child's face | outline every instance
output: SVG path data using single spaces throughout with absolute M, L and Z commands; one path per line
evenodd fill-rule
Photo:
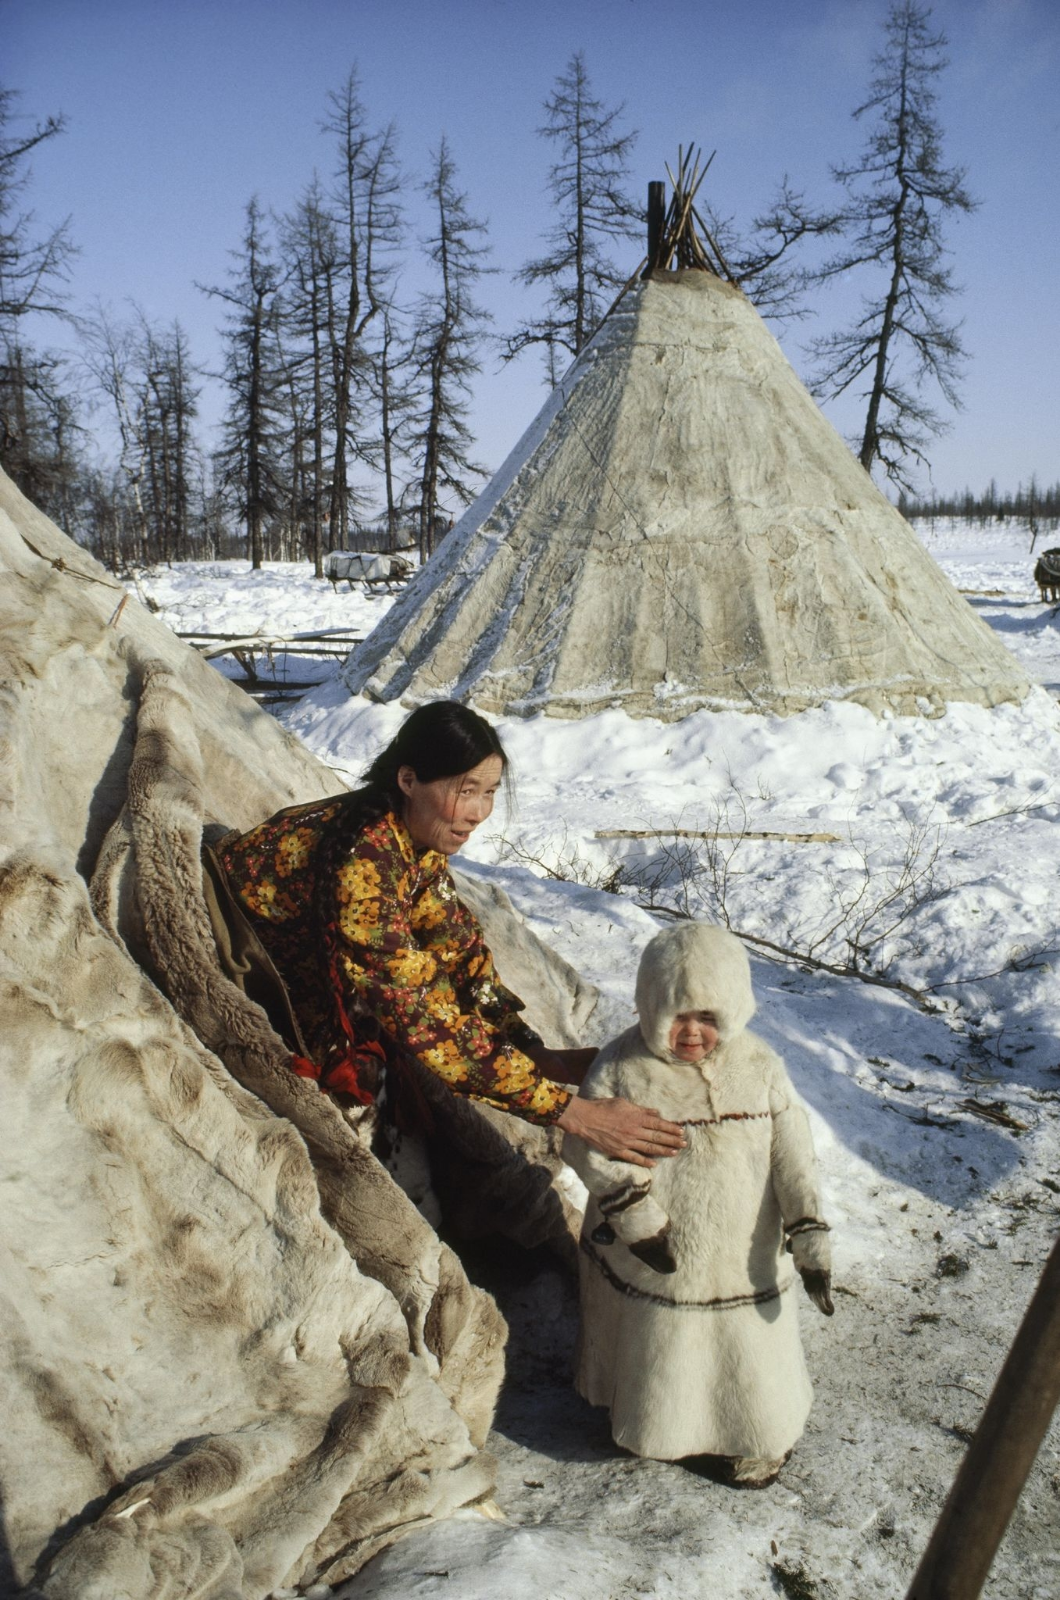
M 719 1036 L 714 1014 L 705 1011 L 679 1013 L 671 1026 L 669 1037 L 669 1048 L 672 1054 L 681 1060 L 696 1063 L 700 1062 L 716 1048 Z

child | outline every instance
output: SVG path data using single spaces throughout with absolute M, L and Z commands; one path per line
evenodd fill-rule
M 581 1323 L 576 1384 L 589 1403 L 609 1406 L 615 1442 L 640 1455 L 668 1460 L 704 1455 L 734 1458 L 731 1482 L 759 1488 L 773 1481 L 801 1433 L 813 1398 L 801 1347 L 785 1241 L 810 1297 L 824 1314 L 831 1316 L 829 1231 L 821 1216 L 809 1123 L 779 1057 L 745 1026 L 755 1010 L 747 955 L 736 937 L 717 927 L 684 923 L 658 934 L 643 951 L 635 990 L 640 1023 L 603 1048 L 580 1091 L 590 1098 L 623 1096 L 684 1125 L 687 1147 L 655 1166 L 638 1166 L 604 1157 L 568 1134 L 563 1153 L 591 1191 L 581 1238 Z

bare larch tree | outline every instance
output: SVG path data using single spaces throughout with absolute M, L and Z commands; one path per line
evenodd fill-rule
M 64 316 L 66 309 L 65 281 L 75 248 L 71 240 L 68 220 L 40 235 L 37 231 L 33 213 L 21 209 L 21 198 L 32 176 L 25 162 L 30 153 L 65 130 L 65 118 L 53 115 L 21 135 L 10 126 L 15 118 L 17 92 L 0 86 L 0 321 L 4 324 L 33 312 Z
M 544 285 L 549 290 L 544 315 L 521 326 L 505 340 L 505 359 L 512 358 L 530 346 L 543 346 L 549 383 L 555 384 L 568 359 L 578 354 L 588 342 L 636 262 L 623 269 L 607 253 L 617 244 L 642 238 L 643 212 L 626 193 L 629 159 L 638 134 L 619 131 L 624 105 L 608 109 L 593 94 L 583 54 L 575 51 L 544 105 L 546 120 L 538 132 L 558 147 L 558 157 L 549 170 L 548 185 L 557 218 L 547 234 L 549 253 L 526 263 L 516 276 L 526 286 Z
M 739 286 L 764 318 L 780 323 L 811 314 L 804 300 L 810 286 L 809 275 L 800 258 L 801 247 L 812 238 L 838 233 L 840 218 L 838 212 L 818 209 L 793 187 L 785 175 L 768 207 L 752 219 L 749 230 L 741 230 L 733 218 L 722 215 L 707 202 L 703 211 L 716 249 L 723 258 L 730 280 Z
M 196 449 L 192 433 L 199 391 L 194 384 L 194 371 L 186 334 L 178 321 L 162 332 L 151 326 L 141 312 L 139 341 L 141 434 L 145 448 L 146 484 L 155 560 L 187 560 L 189 556 L 189 524 Z
M 336 283 L 341 255 L 336 221 L 328 206 L 316 176 L 282 226 L 281 243 L 286 282 L 284 299 L 283 338 L 289 364 L 288 380 L 292 415 L 300 410 L 305 419 L 305 437 L 294 451 L 300 487 L 295 495 L 301 517 L 307 527 L 309 549 L 316 577 L 323 577 L 324 525 L 330 502 L 330 475 L 334 462 L 334 364 L 329 342 L 335 319 Z
M 204 292 L 221 300 L 227 308 L 223 336 L 225 355 L 223 374 L 229 397 L 218 457 L 219 479 L 228 499 L 244 520 L 252 568 L 259 569 L 263 559 L 263 530 L 279 501 L 279 474 L 277 470 L 277 413 L 284 400 L 284 376 L 276 344 L 280 275 L 264 233 L 261 210 L 255 197 L 247 205 L 242 250 L 232 252 L 236 262 L 228 287 L 206 287 Z
M 135 562 L 146 562 L 151 554 L 145 490 L 146 450 L 136 376 L 138 362 L 136 333 L 130 325 L 119 323 L 103 304 L 98 301 L 93 312 L 81 317 L 81 361 L 97 401 L 101 398 L 112 412 L 120 443 L 118 470 L 113 479 L 94 479 L 92 497 L 117 542 L 119 518 L 116 507 L 105 508 L 108 494 L 126 501 L 127 538 L 122 553 Z
M 853 325 L 814 342 L 813 352 L 819 364 L 814 389 L 820 395 L 833 398 L 865 379 L 866 414 L 857 455 L 868 472 L 878 463 L 893 482 L 908 487 L 909 463 L 923 463 L 928 437 L 945 431 L 946 424 L 924 395 L 929 384 L 937 385 L 949 406 L 959 407 L 958 384 L 965 354 L 960 339 L 960 324 L 945 320 L 944 304 L 959 291 L 945 260 L 943 220 L 950 212 L 969 213 L 977 206 L 965 186 L 965 170 L 942 165 L 942 131 L 935 114 L 937 80 L 946 65 L 944 36 L 929 29 L 930 11 L 907 0 L 895 0 L 885 21 L 885 46 L 875 58 L 869 96 L 852 115 L 872 119 L 867 142 L 856 163 L 832 171 L 848 196 L 842 210 L 843 247 L 813 275 L 818 283 L 855 271 L 872 272 L 880 288 L 862 296 L 862 313 Z
M 333 280 L 329 307 L 328 340 L 332 371 L 334 447 L 329 523 L 331 548 L 343 548 L 349 531 L 351 493 L 347 456 L 359 453 L 356 433 L 358 389 L 369 382 L 370 360 L 365 344 L 365 331 L 387 301 L 394 264 L 393 253 L 402 239 L 402 219 L 399 201 L 401 177 L 396 154 L 396 130 L 392 123 L 379 132 L 370 131 L 355 71 L 351 70 L 341 89 L 330 93 L 324 131 L 334 135 L 338 158 L 333 189 L 333 212 L 340 246 L 339 269 Z
M 407 455 L 414 431 L 416 400 L 415 381 L 416 349 L 402 334 L 401 319 L 397 306 L 389 306 L 384 309 L 372 355 L 372 394 L 378 409 L 378 458 L 384 486 L 388 552 L 395 552 L 398 544 L 398 528 L 406 495 L 398 491 L 399 464 Z
M 471 479 L 485 476 L 484 469 L 471 462 L 468 452 L 473 442 L 466 420 L 470 378 L 481 369 L 478 352 L 488 315 L 473 299 L 476 281 L 487 269 L 483 262 L 489 248 L 476 242 L 487 226 L 469 214 L 466 195 L 457 188 L 455 167 L 443 136 L 430 179 L 423 186 L 433 205 L 435 223 L 425 245 L 437 270 L 438 288 L 421 300 L 414 337 L 416 362 L 422 385 L 422 398 L 416 421 L 416 440 L 421 457 L 419 522 L 421 560 L 426 560 L 434 549 L 438 531 L 439 493 L 447 489 L 465 506 L 475 497 Z
M 70 260 L 76 252 L 70 237 L 68 220 L 42 232 L 31 210 L 24 209 L 23 198 L 32 176 L 27 160 L 34 151 L 64 131 L 65 118 L 55 115 L 20 132 L 18 128 L 17 91 L 0 86 L 0 461 L 22 490 L 76 537 L 74 509 L 76 464 L 73 446 L 78 427 L 68 367 L 60 356 L 37 353 L 22 332 L 30 316 L 67 317 L 66 285 Z

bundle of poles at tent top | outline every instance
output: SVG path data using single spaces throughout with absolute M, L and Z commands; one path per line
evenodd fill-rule
M 714 152 L 700 168 L 701 152 L 691 145 L 687 152 L 679 146 L 676 175 L 667 162 L 666 168 L 673 191 L 668 209 L 665 203 L 665 184 L 661 181 L 650 182 L 648 197 L 648 241 L 647 270 L 670 270 L 684 268 L 700 268 L 730 282 L 736 282 L 717 241 L 695 205 L 696 196 L 714 158 Z

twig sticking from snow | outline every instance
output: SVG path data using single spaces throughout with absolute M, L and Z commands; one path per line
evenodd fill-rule
M 991 821 L 1003 819 L 1014 816 L 1031 814 L 1038 811 L 1050 809 L 1060 803 L 1060 799 L 1055 797 L 1043 802 L 1022 806 L 1015 807 L 986 816 L 972 819 L 966 825 L 971 828 Z
M 770 840 L 799 843 L 841 843 L 840 836 L 826 832 L 802 833 L 752 830 L 728 831 L 715 829 L 709 830 L 694 830 L 677 827 L 661 827 L 648 829 L 618 829 L 596 830 L 593 837 L 601 840 L 614 839 L 656 839 L 662 836 L 693 839 L 725 839 Z
M 1000 968 L 993 972 L 939 981 L 925 987 L 924 994 L 932 994 L 943 988 L 967 986 L 1006 976 L 1011 973 L 1037 970 L 1047 956 L 1060 954 L 1060 945 L 1045 945 L 1023 956 L 1014 956 Z
M 741 939 L 771 951 L 786 960 L 840 977 L 852 977 L 864 983 L 896 990 L 905 994 L 925 1010 L 933 1009 L 928 1002 L 928 991 L 919 989 L 898 979 L 847 965 L 830 963 L 803 952 L 780 945 L 761 936 L 752 934 L 736 928 L 730 928 L 731 932 Z M 649 911 L 662 908 L 643 907 Z
M 956 1102 L 958 1107 L 984 1119 L 1018 1132 L 1026 1132 L 1029 1124 L 1018 1119 L 1009 1112 L 1005 1102 L 983 1102 L 970 1097 Z

